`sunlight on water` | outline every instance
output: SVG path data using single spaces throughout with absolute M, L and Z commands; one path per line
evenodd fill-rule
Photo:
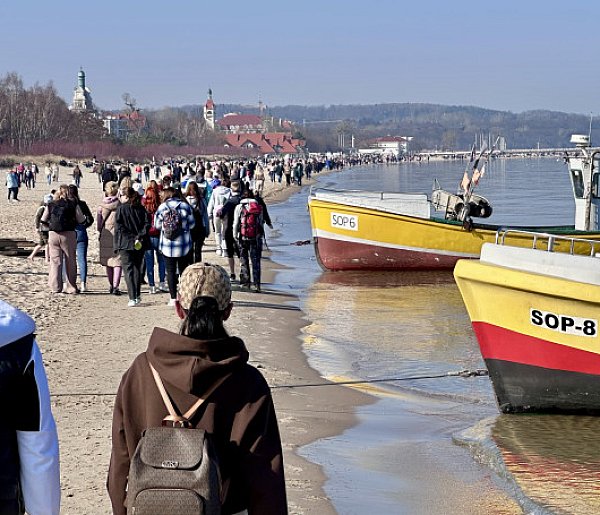
M 600 513 L 600 417 L 550 416 L 499 416 L 492 430 L 492 437 L 499 449 L 507 470 L 513 477 L 525 495 L 538 504 L 558 513 Z
M 309 343 L 311 363 L 326 375 L 351 375 L 355 377 L 374 379 L 388 378 L 402 378 L 444 373 L 470 368 L 483 368 L 483 364 L 461 298 L 449 272 L 435 274 L 425 273 L 379 273 L 323 274 L 311 288 L 303 307 L 312 323 L 303 330 Z M 386 387 L 408 387 L 432 394 L 446 394 L 452 396 L 466 396 L 478 400 L 484 396 L 493 404 L 487 379 L 471 381 L 454 378 L 388 383 Z

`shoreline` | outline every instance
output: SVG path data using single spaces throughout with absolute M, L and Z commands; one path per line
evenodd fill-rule
M 51 391 L 53 412 L 58 426 L 61 454 L 62 513 L 94 513 L 110 513 L 110 505 L 105 485 L 110 449 L 113 398 L 121 376 L 137 354 L 145 350 L 150 333 L 155 325 L 177 331 L 178 319 L 167 305 L 167 295 L 147 295 L 147 286 L 143 286 L 141 307 L 126 308 L 126 295 L 118 298 L 109 297 L 103 268 L 96 262 L 97 246 L 95 229 L 90 229 L 88 292 L 75 296 L 50 294 L 47 285 L 47 271 L 43 258 L 39 257 L 33 262 L 20 257 L 2 257 L 0 296 L 34 318 Z M 375 401 L 372 397 L 342 386 L 327 387 L 327 396 L 317 395 L 315 388 L 276 388 L 283 385 L 323 382 L 321 375 L 309 366 L 302 344 L 302 329 L 307 323 L 304 312 L 292 305 L 298 297 L 269 287 L 280 267 L 269 258 L 264 260 L 265 287 L 261 296 L 234 288 L 234 311 L 226 326 L 230 333 L 243 338 L 250 353 L 250 363 L 258 367 L 272 387 L 283 445 L 289 513 L 337 513 L 322 489 L 327 478 L 320 467 L 300 456 L 298 450 L 306 444 L 341 433 L 358 422 L 354 408 Z M 20 204 L 6 204 L 0 212 L 1 237 L 34 239 L 33 215 L 43 194 L 51 187 L 39 181 L 35 190 L 20 189 Z M 85 174 L 80 188 L 81 196 L 94 212 L 102 196 L 95 175 Z M 279 203 L 305 188 L 283 186 L 265 194 L 269 204 Z M 226 260 L 214 255 L 214 239 L 208 239 L 204 260 L 225 264 Z M 61 168 L 62 181 L 52 183 L 52 188 L 70 178 L 68 168 Z M 82 463 L 98 465 L 81 467 Z

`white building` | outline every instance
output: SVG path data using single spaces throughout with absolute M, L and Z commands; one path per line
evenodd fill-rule
M 108 115 L 103 118 L 103 125 L 109 134 L 115 138 L 121 140 L 125 140 L 130 130 L 126 119 L 120 118 L 122 117 L 112 115 Z
M 78 73 L 78 85 L 74 89 L 73 99 L 72 103 L 69 107 L 69 109 L 75 112 L 94 112 L 90 89 L 85 86 L 85 73 L 82 68 Z
M 360 149 L 357 151 L 361 154 L 370 154 L 393 155 L 397 158 L 408 152 L 409 142 L 414 138 L 410 137 L 389 136 L 387 137 L 383 137 L 373 140 L 368 148 Z

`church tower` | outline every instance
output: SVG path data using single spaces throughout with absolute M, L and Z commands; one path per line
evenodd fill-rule
M 78 85 L 74 89 L 73 99 L 72 104 L 68 107 L 75 112 L 91 112 L 94 110 L 90 92 L 90 89 L 85 86 L 85 73 L 81 67 L 78 76 Z
M 212 130 L 215 130 L 215 105 L 212 98 L 212 89 L 209 88 L 208 93 L 208 98 L 204 106 L 204 118 L 206 122 L 207 127 Z

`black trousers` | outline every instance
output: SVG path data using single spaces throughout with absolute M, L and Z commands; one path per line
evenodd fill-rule
M 121 250 L 120 255 L 128 292 L 128 296 L 131 301 L 141 296 L 141 281 L 142 275 L 141 268 L 144 257 L 144 250 Z
M 240 261 L 241 265 L 240 270 L 240 284 L 242 285 L 249 286 L 251 282 L 250 271 L 250 262 L 251 260 L 252 278 L 255 286 L 260 287 L 261 283 L 261 266 L 262 244 L 262 239 L 255 239 L 247 240 L 243 239 L 239 241 L 240 251 Z
M 11 195 L 14 200 L 18 200 L 18 193 L 19 189 L 18 187 L 14 187 L 12 188 L 8 188 L 8 200 L 11 200 Z
M 204 244 L 205 238 L 204 236 L 200 237 L 201 236 L 192 236 L 191 263 L 197 263 L 202 262 L 202 249 Z
M 193 256 L 191 250 L 186 256 L 178 257 L 169 257 L 165 255 L 164 256 L 166 271 L 166 277 L 171 299 L 177 299 L 177 289 L 179 277 L 183 272 L 192 262 L 192 258 Z

